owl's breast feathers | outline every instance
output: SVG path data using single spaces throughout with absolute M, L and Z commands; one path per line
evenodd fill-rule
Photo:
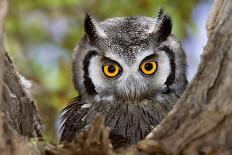
M 62 130 L 61 142 L 68 142 L 72 141 L 76 134 L 80 133 L 83 129 L 87 128 L 94 119 L 97 114 L 101 114 L 105 121 L 105 126 L 110 127 L 110 136 L 112 144 L 116 147 L 123 145 L 133 144 L 144 138 L 154 127 L 160 123 L 160 122 L 168 112 L 164 105 L 158 103 L 158 101 L 145 100 L 140 102 L 133 101 L 117 100 L 111 102 L 107 101 L 100 101 L 102 102 L 93 101 L 92 104 L 85 103 L 81 97 L 76 97 L 71 103 L 71 104 L 64 109 L 65 113 L 62 118 L 64 122 Z

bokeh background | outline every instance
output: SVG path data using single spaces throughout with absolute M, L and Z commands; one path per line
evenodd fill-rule
M 83 35 L 83 20 L 86 12 L 88 12 L 99 20 L 103 20 L 107 18 L 118 16 L 133 16 L 137 15 L 154 16 L 157 8 L 163 7 L 168 14 L 173 18 L 173 33 L 183 42 L 183 46 L 187 53 L 188 69 L 188 79 L 191 80 L 196 72 L 200 60 L 200 56 L 207 41 L 207 37 L 205 28 L 206 20 L 212 4 L 212 0 L 125 0 L 36 0 L 9 0 L 9 8 L 6 26 L 6 42 L 7 50 L 13 58 L 19 73 L 23 76 L 22 80 L 29 92 L 31 96 L 36 102 L 39 115 L 44 125 L 45 136 L 47 140 L 55 143 L 58 142 L 59 129 L 59 113 L 61 109 L 65 107 L 70 99 L 79 94 L 74 89 L 72 82 L 71 70 L 72 54 L 73 49 Z

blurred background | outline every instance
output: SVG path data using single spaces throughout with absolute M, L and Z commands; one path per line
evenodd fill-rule
M 163 7 L 168 14 L 173 18 L 173 32 L 182 43 L 187 54 L 188 68 L 188 78 L 191 82 L 200 61 L 200 56 L 207 41 L 206 29 L 205 28 L 207 17 L 212 4 L 212 0 L 120 0 L 37 0 L 30 1 L 26 0 L 9 0 L 9 7 L 6 28 L 7 50 L 12 57 L 19 73 L 28 80 L 22 80 L 29 92 L 31 96 L 36 102 L 39 115 L 44 125 L 45 136 L 47 140 L 56 143 L 58 142 L 59 129 L 59 123 L 58 119 L 60 110 L 65 107 L 70 99 L 79 94 L 73 89 L 71 67 L 73 49 L 83 35 L 83 20 L 86 12 L 88 12 L 99 20 L 103 20 L 107 18 L 118 16 L 133 16 L 137 15 L 154 16 L 157 8 Z

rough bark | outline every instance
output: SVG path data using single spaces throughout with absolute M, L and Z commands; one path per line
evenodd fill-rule
M 7 4 L 6 0 L 0 0 L 0 93 L 1 95 L 2 93 L 2 89 L 3 81 L 2 83 L 3 79 L 2 81 L 3 77 L 3 70 L 4 66 L 3 59 L 5 50 L 3 41 L 4 35 L 4 21 L 7 8 Z M 2 98 L 1 98 L 2 96 L 0 95 L 0 106 L 1 104 Z
M 5 51 L 4 42 L 4 18 L 6 13 L 7 7 L 7 0 L 0 0 L 0 59 L 1 57 L 0 66 L 0 93 L 3 95 L 0 95 L 0 106 L 1 110 L 5 113 L 5 119 L 11 127 L 17 131 L 21 135 L 29 137 L 42 137 L 42 127 L 39 119 L 36 112 L 34 103 L 28 96 L 20 80 L 20 76 L 16 71 L 15 67 L 11 59 Z
M 17 137 L 15 137 L 15 132 L 10 128 L 2 111 L 0 111 L 0 135 L 1 139 L 0 144 L 0 154 L 6 154 L 4 155 L 13 154 L 13 153 L 15 149 L 13 148 L 17 148 L 16 143 L 19 142 Z M 4 37 L 4 20 L 7 8 L 7 1 L 5 0 L 0 0 L 0 92 L 2 95 L 3 81 L 4 65 L 3 60 L 4 62 L 4 55 L 5 51 L 3 39 Z M 2 97 L 0 94 L 0 105 L 2 105 Z M 23 145 L 23 142 L 22 143 Z
M 14 65 L 11 59 L 6 52 L 5 57 L 4 64 L 5 68 L 4 68 L 3 99 L 2 110 L 4 111 L 8 121 L 11 126 L 21 135 L 29 137 L 42 137 L 43 133 L 42 131 L 42 127 L 39 119 L 37 115 L 34 103 L 28 96 L 28 95 L 23 86 L 18 73 L 17 73 Z
M 135 145 L 117 150 L 112 149 L 109 139 L 109 130 L 103 126 L 103 122 L 98 116 L 92 126 L 81 134 L 74 142 L 60 146 L 48 145 L 41 145 L 43 151 L 44 147 L 47 154 L 53 155 L 96 154 L 128 154 L 132 155 L 143 154 L 161 154 L 165 155 L 170 154 L 176 155 L 181 154 L 195 155 L 196 154 L 232 154 L 232 63 L 232 0 L 215 0 L 207 25 L 208 37 L 208 42 L 203 54 L 201 63 L 197 74 L 183 95 L 174 108 L 158 127 L 156 127 L 146 139 Z M 4 83 L 13 77 L 15 83 L 11 85 L 4 84 L 4 92 L 9 90 L 9 100 L 15 102 L 5 102 L 5 108 L 6 118 L 0 112 L 0 137 L 4 137 L 0 142 L 0 153 L 6 145 L 9 149 L 5 150 L 20 150 L 21 146 L 24 147 L 24 153 L 26 154 L 31 151 L 36 154 L 40 154 L 36 148 L 32 148 L 29 142 L 17 134 L 15 130 L 19 133 L 28 137 L 39 136 L 40 124 L 36 115 L 34 105 L 23 90 L 23 87 L 17 85 L 21 81 L 12 75 L 4 76 Z M 23 117 L 26 122 L 33 123 L 29 131 L 25 130 L 18 123 L 22 120 L 12 115 L 15 110 L 19 115 Z M 19 104 L 22 109 L 18 111 L 17 108 L 8 108 L 11 104 L 15 105 Z M 29 113 L 24 108 L 32 109 L 33 114 Z M 12 64 L 11 60 L 6 57 L 9 61 L 9 68 L 5 72 L 10 68 Z M 17 88 L 22 88 L 21 93 L 18 92 Z M 16 98 L 11 98 L 11 94 L 15 94 Z M 16 147 L 15 143 L 19 143 L 20 147 Z M 6 143 L 6 136 L 10 143 Z M 11 129 L 8 123 L 15 129 Z M 23 96 L 23 99 L 16 95 Z M 4 117 L 7 120 L 12 121 L 4 121 Z M 31 118 L 27 118 L 28 114 Z
M 0 0 L 0 95 L 0 108 L 5 111 L 0 111 L 0 155 L 28 155 L 26 154 L 40 155 L 41 153 L 38 148 L 44 144 L 32 145 L 34 144 L 30 142 L 28 142 L 28 138 L 21 136 L 22 135 L 29 137 L 35 136 L 39 136 L 38 132 L 40 124 L 38 119 L 36 115 L 35 109 L 32 103 L 24 92 L 24 89 L 15 70 L 14 66 L 8 55 L 5 55 L 4 38 L 4 21 L 7 8 L 7 0 Z M 21 125 L 20 129 L 16 128 Z M 26 125 L 24 129 L 22 125 Z M 17 134 L 20 133 L 21 135 Z
M 28 96 L 23 86 L 18 73 L 17 73 L 14 65 L 11 59 L 5 51 L 4 42 L 4 21 L 6 13 L 7 7 L 7 0 L 0 0 L 0 95 L 0 106 L 1 110 L 5 113 L 5 119 L 8 123 L 12 127 L 21 135 L 29 137 L 42 137 L 42 127 L 39 119 L 36 112 L 34 103 Z

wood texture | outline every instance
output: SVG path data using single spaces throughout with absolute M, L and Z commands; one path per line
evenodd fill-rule
M 5 52 L 4 41 L 4 21 L 6 13 L 7 7 L 7 0 L 0 0 L 0 95 L 0 108 L 5 111 L 0 111 L 0 155 L 39 155 L 43 152 L 38 149 L 39 143 L 35 146 L 33 143 L 29 142 L 27 137 L 33 137 L 37 136 L 42 135 L 40 128 L 41 126 L 38 118 L 37 117 L 35 109 L 33 103 L 27 96 L 24 92 L 25 91 L 20 81 L 19 82 L 19 77 L 11 60 Z M 28 136 L 24 137 L 20 135 Z
M 3 64 L 4 60 L 3 58 L 4 56 L 5 50 L 3 38 L 4 38 L 4 22 L 7 9 L 7 1 L 5 0 L 0 0 L 0 93 L 1 95 L 2 93 L 2 89 L 3 81 L 2 83 L 3 79 L 2 81 L 3 77 L 4 63 Z M 0 94 L 0 105 L 1 105 L 2 97 Z
M 11 59 L 6 52 L 5 56 L 4 65 L 5 65 L 4 72 L 3 96 L 3 104 L 2 109 L 4 112 L 9 124 L 21 135 L 26 136 L 31 138 L 34 137 L 43 137 L 42 126 L 38 117 L 34 103 L 29 97 L 24 87 L 23 86 L 18 73 L 17 73 L 14 65 Z

